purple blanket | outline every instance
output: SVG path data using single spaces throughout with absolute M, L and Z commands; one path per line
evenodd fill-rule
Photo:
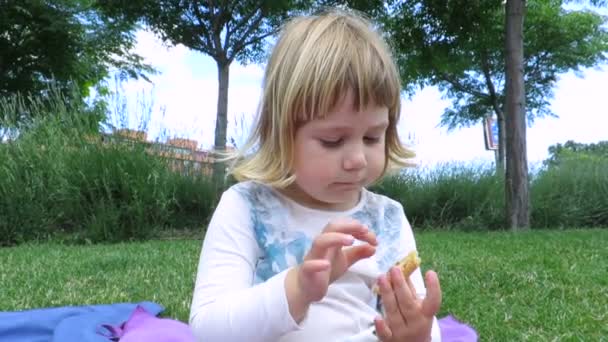
M 73 341 L 86 342 L 109 342 L 108 338 L 97 333 L 102 324 L 119 325 L 128 319 L 139 305 L 152 315 L 157 315 L 165 309 L 161 306 L 151 302 L 143 302 L 138 304 L 130 303 L 120 303 L 104 305 L 78 306 L 49 308 L 10 312 L 0 312 L 0 341 L 23 342 L 69 342 Z
M 14 312 L 0 312 L 0 341 L 23 342 L 106 342 L 110 341 L 133 342 L 137 341 L 160 342 L 176 341 L 187 342 L 194 342 L 195 339 L 188 325 L 182 322 L 170 319 L 155 317 L 165 309 L 157 304 L 149 302 L 144 302 L 136 304 L 130 303 L 69 307 L 48 308 Z M 449 315 L 438 320 L 441 336 L 443 342 L 475 342 L 479 339 L 476 331 L 470 326 L 458 321 L 453 316 Z
M 459 321 L 452 316 L 449 315 L 438 320 L 442 342 L 476 342 L 478 339 L 478 335 L 476 331 L 470 326 Z
M 142 341 L 153 342 L 195 342 L 194 336 L 189 326 L 182 322 L 165 318 L 160 318 L 148 313 L 143 307 L 138 306 L 128 320 L 119 326 L 105 325 L 103 326 L 109 333 L 103 334 L 113 341 L 128 342 L 138 342 Z

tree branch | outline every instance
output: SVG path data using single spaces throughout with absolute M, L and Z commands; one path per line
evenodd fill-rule
M 268 32 L 259 36 L 257 36 L 235 47 L 232 51 L 232 56 L 229 56 L 229 60 L 232 61 L 237 54 L 243 49 L 247 46 L 258 42 L 272 35 L 276 32 L 276 30 L 272 30 Z
M 249 40 L 246 40 L 247 37 L 251 35 L 253 30 L 259 27 L 264 17 L 264 13 L 261 11 L 257 11 L 254 13 L 259 13 L 258 17 L 254 19 L 254 22 L 249 25 L 246 30 L 239 39 L 235 41 L 233 46 L 232 53 L 228 58 L 231 61 L 247 46 L 258 42 L 265 38 L 274 34 L 278 29 L 273 29 L 266 33 L 256 36 Z
M 498 102 L 498 98 L 492 79 L 489 67 L 487 55 L 486 51 L 484 51 L 481 56 L 481 64 L 482 70 L 487 87 L 489 91 L 489 96 L 493 109 L 498 116 L 502 112 L 499 106 Z
M 543 69 L 541 65 L 544 58 L 548 57 L 549 53 L 546 51 L 535 57 L 533 62 L 529 64 L 529 63 L 524 62 L 525 66 L 523 67 L 530 66 L 526 72 L 528 79 L 533 78 L 539 78 L 535 83 L 541 84 L 549 81 L 554 77 L 548 76 L 542 77 Z M 555 71 L 551 70 L 546 73 L 553 75 Z
M 220 38 L 221 34 L 221 26 L 220 20 L 222 13 L 222 9 L 218 9 L 217 13 L 215 13 L 215 1 L 209 0 L 212 22 L 212 40 L 217 53 L 218 57 L 223 54 L 224 50 L 221 44 Z
M 239 28 L 240 29 L 250 21 L 252 17 L 258 13 L 258 11 L 261 11 L 262 6 L 260 1 L 260 4 L 253 10 L 239 20 L 235 25 L 232 30 L 227 29 L 227 31 L 225 39 L 225 46 L 229 46 L 229 40 L 234 32 L 238 32 Z
M 213 40 L 211 34 L 207 28 L 209 26 L 204 21 L 204 19 L 209 19 L 209 23 L 211 23 L 210 18 L 205 18 L 205 16 L 200 10 L 199 6 L 194 3 L 193 8 L 194 14 L 198 22 L 198 28 L 200 29 L 202 40 L 201 38 L 203 48 L 206 49 L 208 54 L 215 59 L 219 57 L 219 54 L 216 47 L 213 44 Z M 214 10 L 210 6 L 210 11 Z
M 459 91 L 470 94 L 471 95 L 482 98 L 489 98 L 489 95 L 485 93 L 475 90 L 463 85 L 457 80 L 452 77 L 446 73 L 440 71 L 439 74 L 439 78 L 444 81 L 448 83 L 458 90 Z

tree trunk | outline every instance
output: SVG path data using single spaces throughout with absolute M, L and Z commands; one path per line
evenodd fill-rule
M 218 71 L 218 94 L 217 111 L 215 131 L 214 152 L 222 153 L 226 151 L 227 119 L 228 96 L 229 78 L 229 72 L 230 62 L 217 61 Z M 213 165 L 213 183 L 220 189 L 224 184 L 226 172 L 226 167 L 224 162 L 219 162 L 215 161 Z
M 506 0 L 506 97 L 505 109 L 506 133 L 506 167 L 505 190 L 507 224 L 510 229 L 515 230 L 529 227 L 529 188 L 526 141 L 525 92 L 523 73 L 523 27 L 525 8 L 525 0 Z

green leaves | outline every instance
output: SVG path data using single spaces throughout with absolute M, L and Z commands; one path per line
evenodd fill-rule
M 87 94 L 91 85 L 98 85 L 110 72 L 115 70 L 125 77 L 145 77 L 154 70 L 149 66 L 144 64 L 141 57 L 131 52 L 136 40 L 132 30 L 136 27 L 131 23 L 102 15 L 93 5 L 93 0 L 69 0 L 55 1 L 26 0 L 2 2 L 0 9 L 0 95 L 4 96 L 18 92 L 37 94 L 45 92 L 51 82 L 62 89 L 68 89 L 74 86 L 80 89 L 83 95 Z
M 452 128 L 473 124 L 492 112 L 502 111 L 505 93 L 504 73 L 505 69 L 505 58 L 504 7 L 499 1 L 406 1 L 397 4 L 386 21 L 386 28 L 392 38 L 406 92 L 412 95 L 417 88 L 431 85 L 438 86 L 453 102 L 444 114 L 442 123 Z M 592 11 L 577 11 L 564 9 L 562 1 L 550 0 L 527 1 L 527 10 L 524 22 L 524 53 L 526 92 L 526 109 L 529 120 L 547 115 L 553 115 L 549 106 L 553 88 L 559 74 L 592 66 L 606 62 L 608 50 L 608 29 L 605 24 L 607 19 Z

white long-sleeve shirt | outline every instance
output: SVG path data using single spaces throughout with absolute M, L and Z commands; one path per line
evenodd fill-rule
M 269 342 L 366 341 L 379 341 L 374 334 L 374 320 L 379 314 L 376 310 L 377 298 L 371 291 L 378 277 L 409 252 L 416 249 L 414 236 L 401 204 L 385 196 L 376 194 L 364 189 L 359 203 L 352 209 L 340 212 L 312 209 L 301 205 L 265 185 L 253 182 L 243 182 L 233 186 L 223 193 L 208 227 L 201 252 L 190 314 L 190 324 L 198 340 L 206 342 L 257 341 Z M 304 319 L 298 325 L 290 315 L 284 284 L 287 270 L 301 263 L 313 240 L 331 220 L 340 217 L 351 217 L 368 226 L 377 236 L 378 244 L 375 255 L 356 263 L 341 277 L 331 284 L 325 297 L 311 305 Z M 426 292 L 419 268 L 410 276 L 419 296 L 424 297 Z M 432 341 L 440 341 L 440 333 L 435 319 L 432 331 Z

